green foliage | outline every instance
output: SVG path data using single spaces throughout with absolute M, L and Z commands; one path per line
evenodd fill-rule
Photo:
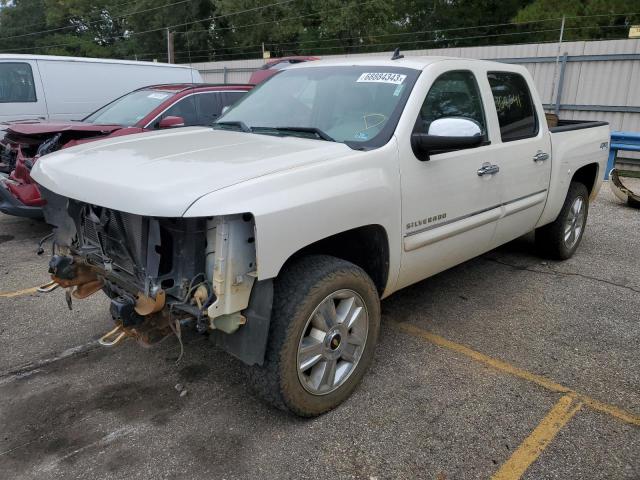
M 397 45 L 404 50 L 515 43 L 527 43 L 557 39 L 561 15 L 586 18 L 567 18 L 566 39 L 599 38 L 625 38 L 629 23 L 640 23 L 640 15 L 618 15 L 640 10 L 636 0 L 291 0 L 133 0 L 0 0 L 0 52 L 30 53 L 121 58 L 167 61 L 167 26 L 173 32 L 177 62 L 194 62 L 260 57 L 263 49 L 270 51 L 272 57 L 291 55 L 322 55 L 393 50 Z
M 536 0 L 519 12 L 514 19 L 519 22 L 525 22 L 553 18 L 558 19 L 566 15 L 564 39 L 568 41 L 577 40 L 623 38 L 627 37 L 629 25 L 640 23 L 640 5 L 637 0 Z M 558 32 L 547 32 L 542 35 L 544 40 L 554 40 L 558 38 Z M 550 23 L 545 23 L 543 27 L 537 28 L 550 28 Z

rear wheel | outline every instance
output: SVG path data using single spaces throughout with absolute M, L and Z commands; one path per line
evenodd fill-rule
M 555 221 L 536 230 L 535 235 L 536 245 L 543 254 L 551 258 L 563 260 L 571 257 L 578 248 L 585 229 L 589 205 L 588 200 L 589 194 L 585 185 L 577 182 L 571 182 L 563 207 Z
M 253 380 L 261 395 L 272 404 L 301 416 L 315 416 L 336 407 L 352 393 L 370 365 L 379 333 L 380 311 L 378 294 L 372 281 L 362 269 L 346 261 L 333 257 L 316 255 L 305 257 L 288 266 L 275 281 L 274 301 L 268 347 L 264 365 L 253 369 Z

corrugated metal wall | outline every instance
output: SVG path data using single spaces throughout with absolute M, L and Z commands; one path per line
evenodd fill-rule
M 625 40 L 566 42 L 561 45 L 560 53 L 568 55 L 564 71 L 563 86 L 560 96 L 560 117 L 567 119 L 595 119 L 609 121 L 613 130 L 640 131 L 640 39 Z M 406 51 L 404 55 L 433 55 L 500 60 L 524 65 L 532 74 L 541 97 L 549 110 L 554 110 L 557 99 L 551 97 L 556 68 L 555 59 L 558 52 L 558 43 L 545 43 L 442 49 L 433 49 Z M 265 63 L 262 59 L 200 63 L 192 64 L 201 71 L 205 82 L 247 82 L 252 72 Z M 345 57 L 350 55 L 335 55 L 322 58 Z M 358 56 L 381 55 L 373 53 Z M 562 67 L 561 63 L 558 67 L 558 75 Z

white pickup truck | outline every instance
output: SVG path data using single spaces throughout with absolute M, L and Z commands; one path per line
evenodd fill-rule
M 221 117 L 213 128 L 187 128 L 99 141 L 54 153 L 35 165 L 32 175 L 45 191 L 47 221 L 56 227 L 55 251 L 49 267 L 54 280 L 67 289 L 67 301 L 103 290 L 111 299 L 111 314 L 117 326 L 101 340 L 109 345 L 129 335 L 147 344 L 190 324 L 248 365 L 258 391 L 275 405 L 303 416 L 318 415 L 338 405 L 350 395 L 371 363 L 379 332 L 381 298 L 534 230 L 541 251 L 561 260 L 574 254 L 584 233 L 589 203 L 600 188 L 608 153 L 609 129 L 606 123 L 568 121 L 550 129 L 528 70 L 519 66 L 465 59 L 428 57 L 394 58 L 369 58 L 309 62 L 283 71 L 251 92 Z

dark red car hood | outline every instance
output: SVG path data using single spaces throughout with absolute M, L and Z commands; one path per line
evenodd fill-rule
M 108 134 L 123 128 L 121 125 L 104 125 L 81 122 L 22 122 L 18 123 L 11 123 L 6 127 L 8 131 L 21 135 L 39 135 L 63 132 L 99 132 L 104 134 Z

